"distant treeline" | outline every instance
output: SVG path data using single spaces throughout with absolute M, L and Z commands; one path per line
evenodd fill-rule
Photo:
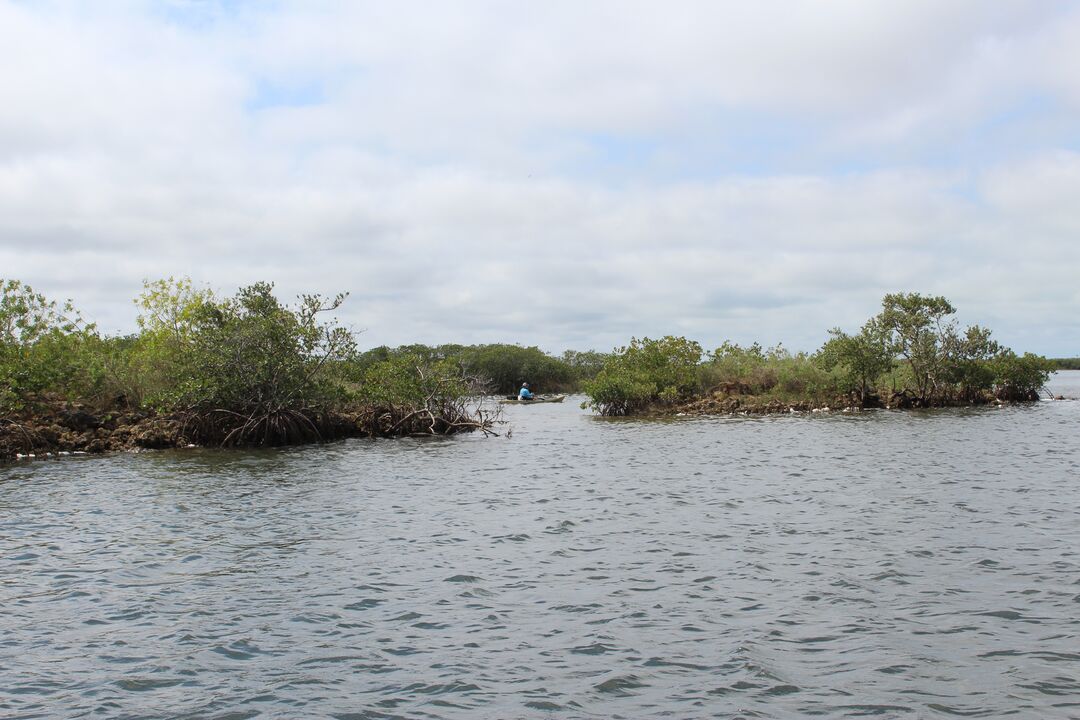
M 886 294 L 881 311 L 853 335 L 836 328 L 829 331 L 830 338 L 816 353 L 792 353 L 779 345 L 768 350 L 756 344 L 746 347 L 726 342 L 708 353 L 696 342 L 680 337 L 634 339 L 616 352 L 594 379 L 585 383 L 590 406 L 605 415 L 621 415 L 668 409 L 672 411 L 689 408 L 704 412 L 745 410 L 774 411 L 788 408 L 849 407 L 928 407 L 1006 401 L 1036 400 L 1055 364 L 1029 352 L 1021 356 L 992 340 L 990 331 L 977 325 L 961 329 L 951 317 L 957 311 L 945 298 L 911 293 Z
M 380 346 L 359 354 L 355 362 L 360 369 L 406 356 L 426 365 L 445 363 L 457 368 L 463 375 L 477 379 L 485 390 L 495 394 L 514 393 L 526 381 L 538 392 L 573 392 L 581 389 L 584 382 L 595 377 L 611 354 L 592 351 L 567 351 L 559 356 L 552 356 L 535 347 L 506 344 L 463 345 L 447 344 L 436 346 L 413 344 L 392 348 Z
M 1080 370 L 1080 358 L 1053 358 L 1048 361 L 1054 365 L 1055 369 L 1064 370 Z

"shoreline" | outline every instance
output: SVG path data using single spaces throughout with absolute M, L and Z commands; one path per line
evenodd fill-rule
M 51 401 L 0 418 L 0 463 L 48 457 L 204 447 L 242 448 L 316 444 L 352 438 L 390 438 L 408 436 L 441 436 L 477 431 L 493 435 L 494 416 L 481 409 L 472 417 L 449 420 L 428 409 L 406 409 L 375 407 L 354 408 L 301 415 L 292 412 L 291 420 L 305 423 L 314 431 L 295 436 L 294 442 L 229 442 L 238 425 L 222 427 L 213 414 L 160 414 L 144 411 L 95 411 L 80 403 Z
M 835 396 L 831 398 L 805 399 L 786 399 L 765 396 L 717 392 L 712 394 L 689 399 L 668 405 L 654 405 L 644 412 L 624 417 L 654 417 L 659 418 L 697 416 L 762 416 L 804 413 L 841 412 L 850 413 L 871 410 L 941 410 L 954 408 L 997 407 L 1028 405 L 1045 400 L 1057 401 L 1068 399 L 1062 396 L 1032 397 L 1022 400 L 1005 400 L 989 395 L 971 399 L 921 405 L 910 395 L 899 392 L 886 399 L 870 398 L 868 402 L 862 402 L 856 397 Z
M 134 411 L 92 412 L 79 403 L 54 402 L 0 420 L 0 463 L 71 456 L 102 455 L 110 453 L 197 448 L 244 448 L 284 446 L 279 443 L 247 443 L 231 445 L 214 442 L 200 442 L 194 418 Z M 856 398 L 809 399 L 789 400 L 752 395 L 733 395 L 719 392 L 669 405 L 656 405 L 641 413 L 626 417 L 665 419 L 679 417 L 775 416 L 808 413 L 852 413 L 870 410 L 940 410 L 952 408 L 999 407 L 1034 404 L 1043 398 L 1015 401 L 986 397 L 973 402 L 953 402 L 924 407 L 911 404 L 908 397 L 899 393 L 887 402 L 860 404 Z M 352 438 L 389 438 L 409 436 L 434 436 L 476 431 L 495 436 L 490 418 L 443 428 L 444 432 L 413 432 L 401 427 L 401 422 L 378 409 L 367 409 L 323 414 L 320 436 L 287 445 L 312 445 Z M 1071 399 L 1058 395 L 1046 399 L 1055 401 Z M 403 413 L 399 417 L 425 412 Z

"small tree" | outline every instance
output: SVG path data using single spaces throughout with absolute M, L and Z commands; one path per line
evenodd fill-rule
M 954 327 L 947 327 L 941 341 L 942 351 L 945 358 L 945 377 L 952 385 L 961 400 L 971 402 L 986 394 L 992 387 L 994 382 L 994 371 L 990 361 L 1001 351 L 1000 345 L 991 338 L 991 331 L 976 325 L 968 328 L 963 334 L 959 334 Z
M 317 417 L 345 400 L 345 390 L 335 371 L 355 354 L 354 334 L 332 322 L 320 322 L 319 315 L 339 307 L 347 295 L 341 294 L 328 301 L 317 295 L 301 295 L 297 308 L 290 308 L 277 301 L 271 284 L 262 282 L 240 289 L 236 296 L 222 301 L 201 301 L 190 319 L 190 333 L 180 345 L 179 378 L 169 409 L 192 411 L 198 416 L 207 437 L 228 444 L 262 443 L 275 444 L 320 438 Z
M 916 293 L 887 294 L 883 300 L 883 311 L 877 318 L 884 330 L 890 334 L 892 347 L 907 361 L 920 403 L 927 406 L 938 396 L 945 374 L 945 355 L 941 346 L 941 339 L 950 324 L 946 319 L 957 311 L 943 296 L 926 296 Z
M 846 384 L 859 392 L 861 402 L 865 404 L 879 377 L 893 369 L 895 363 L 893 346 L 890 339 L 890 335 L 880 318 L 873 318 L 865 323 L 857 335 L 848 335 L 838 328 L 828 331 L 832 337 L 818 353 L 819 362 L 829 370 L 839 368 L 846 379 Z
M 189 278 L 169 278 L 152 281 L 144 280 L 142 294 L 134 301 L 139 310 L 137 321 L 140 331 L 131 359 L 130 377 L 130 391 L 140 403 L 158 409 L 173 409 L 191 401 L 184 395 L 190 391 L 184 386 L 199 369 L 192 364 L 198 362 L 194 350 L 199 321 L 207 307 L 218 302 L 210 288 L 196 288 Z
M 85 323 L 69 301 L 60 306 L 21 281 L 0 279 L 0 410 L 18 407 L 34 396 L 48 392 L 64 395 L 77 394 L 86 395 L 95 393 L 101 380 L 102 367 L 94 353 L 100 344 L 94 325 Z

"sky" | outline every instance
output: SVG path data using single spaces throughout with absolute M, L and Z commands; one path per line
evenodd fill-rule
M 0 1 L 0 278 L 21 279 L 54 299 L 70 299 L 106 333 L 133 332 L 143 280 L 185 276 L 225 294 L 258 280 L 273 281 L 282 300 L 304 293 L 351 293 L 338 318 L 359 332 L 359 346 L 504 342 L 561 350 L 610 350 L 636 336 L 684 335 L 714 349 L 726 340 L 814 351 L 834 326 L 856 331 L 891 291 L 944 295 L 957 307 L 959 323 L 987 325 L 1006 346 L 1053 356 L 1080 356 L 1080 3 L 1008 0 L 790 0 L 429 2 L 182 0 Z

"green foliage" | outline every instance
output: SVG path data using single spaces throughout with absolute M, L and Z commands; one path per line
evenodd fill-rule
M 591 350 L 587 351 L 566 350 L 560 359 L 570 370 L 570 374 L 573 380 L 574 388 L 579 387 L 586 381 L 591 380 L 597 376 L 611 355 Z
M 721 346 L 710 354 L 710 363 L 702 370 L 702 384 L 705 389 L 718 388 L 729 394 L 746 394 L 758 392 L 766 392 L 776 385 L 777 377 L 774 368 L 769 368 L 765 350 L 756 342 L 746 348 L 726 340 Z
M 293 307 L 278 302 L 269 283 L 256 283 L 222 299 L 184 278 L 146 282 L 137 303 L 139 334 L 125 337 L 102 337 L 67 303 L 59 305 L 17 280 L 0 281 L 0 412 L 26 407 L 35 398 L 79 399 L 104 406 L 135 405 L 167 412 L 214 416 L 205 435 L 232 442 L 269 442 L 318 435 L 317 417 L 330 411 L 363 406 L 374 412 L 364 419 L 377 433 L 440 432 L 480 427 L 463 402 L 481 391 L 481 380 L 489 392 L 511 393 L 525 380 L 542 393 L 585 387 L 591 407 L 606 415 L 629 414 L 690 399 L 697 394 L 755 395 L 773 401 L 819 402 L 857 391 L 864 401 L 875 393 L 900 393 L 903 404 L 924 405 L 1034 399 L 1054 368 L 1068 364 L 1002 348 L 985 328 L 971 326 L 962 331 L 952 318 L 956 311 L 945 298 L 909 293 L 886 294 L 881 311 L 852 336 L 837 328 L 816 355 L 725 342 L 704 360 L 700 344 L 681 337 L 635 339 L 612 354 L 568 351 L 557 359 L 534 347 L 504 344 L 379 347 L 357 355 L 353 333 L 323 317 L 339 307 L 346 297 L 301 296 Z
M 69 302 L 59 306 L 20 281 L 0 279 L 0 347 L 29 347 L 52 332 L 70 333 L 76 331 L 80 322 L 77 315 Z
M 301 295 L 294 307 L 284 305 L 274 296 L 272 283 L 260 282 L 240 289 L 233 298 L 216 299 L 209 291 L 195 290 L 189 280 L 169 280 L 146 284 L 140 301 L 142 333 L 133 356 L 134 376 L 145 378 L 146 401 L 161 411 L 186 414 L 200 441 L 227 444 L 280 444 L 321 439 L 328 428 L 328 412 L 342 408 L 348 397 L 343 369 L 356 353 L 353 333 L 319 317 L 338 308 L 346 297 L 345 293 L 328 300 L 318 295 Z
M 201 297 L 191 310 L 190 322 L 179 338 L 175 363 L 179 376 L 170 398 L 173 409 L 225 410 L 239 414 L 256 415 L 287 410 L 299 411 L 321 408 L 341 400 L 345 393 L 339 378 L 332 373 L 337 364 L 349 360 L 355 351 L 354 334 L 332 322 L 320 323 L 319 314 L 337 309 L 347 296 L 343 293 L 328 301 L 318 295 L 303 295 L 294 309 L 281 304 L 273 294 L 273 285 L 262 282 L 240 289 L 235 297 L 219 301 Z M 169 318 L 183 316 L 187 306 L 165 314 Z
M 317 295 L 301 295 L 293 306 L 280 303 L 268 282 L 241 288 L 234 296 L 220 298 L 185 278 L 146 282 L 138 300 L 140 333 L 125 337 L 102 337 L 82 323 L 70 305 L 60 307 L 17 281 L 0 282 L 0 412 L 21 407 L 30 399 L 101 400 L 101 411 L 120 405 L 152 409 L 178 420 L 187 439 L 224 444 L 279 444 L 366 432 L 382 436 L 409 433 L 444 434 L 477 430 L 491 432 L 491 415 L 466 406 L 477 390 L 462 373 L 461 358 L 466 348 L 452 344 L 435 349 L 418 346 L 393 351 L 382 347 L 357 360 L 354 333 L 323 317 L 341 306 L 346 294 L 327 299 Z M 547 358 L 568 373 L 558 360 Z
M 1043 357 L 1028 353 L 1018 357 L 1012 350 L 1005 349 L 998 352 L 992 363 L 998 398 L 1005 400 L 1038 400 L 1038 394 L 1055 368 L 1054 363 Z
M 135 302 L 140 311 L 137 322 L 144 335 L 163 335 L 180 342 L 191 337 L 196 329 L 196 323 L 204 307 L 215 302 L 214 292 L 207 288 L 202 289 L 196 288 L 190 278 L 169 278 L 152 281 L 144 280 L 143 291 Z
M 593 379 L 585 384 L 585 391 L 591 398 L 586 404 L 604 415 L 622 415 L 640 412 L 653 405 L 668 404 L 687 398 L 699 389 L 697 370 L 702 356 L 702 348 L 698 343 L 682 337 L 667 336 L 659 340 L 633 338 L 629 345 L 616 350 Z
M 968 328 L 963 334 L 959 334 L 953 326 L 947 327 L 943 333 L 940 343 L 945 357 L 945 380 L 951 385 L 950 390 L 958 399 L 967 402 L 972 402 L 993 388 L 995 377 L 995 372 L 991 362 L 1002 350 L 999 344 L 991 338 L 991 331 L 976 325 Z
M 887 294 L 882 301 L 883 311 L 878 317 L 885 331 L 889 333 L 894 350 L 907 361 L 920 403 L 925 405 L 940 397 L 940 388 L 945 379 L 945 354 L 942 348 L 941 339 L 946 330 L 947 318 L 957 311 L 943 296 L 926 296 L 916 293 Z
M 588 371 L 573 366 L 564 360 L 550 356 L 537 348 L 505 344 L 493 344 L 466 346 L 450 344 L 433 347 L 417 344 L 390 348 L 383 346 L 366 351 L 357 358 L 356 365 L 360 371 L 376 363 L 404 356 L 411 357 L 425 366 L 444 361 L 455 363 L 462 373 L 485 383 L 489 392 L 500 394 L 514 392 L 525 381 L 541 392 L 551 392 L 575 388 Z M 577 354 L 591 360 L 586 353 Z
M 0 280 L 0 411 L 20 407 L 29 397 L 45 392 L 67 396 L 76 395 L 96 395 L 107 371 L 99 352 L 103 343 L 93 326 L 84 323 L 69 301 L 61 306 L 17 280 Z
M 535 391 L 549 392 L 564 388 L 572 384 L 573 374 L 569 366 L 537 348 L 503 344 L 490 344 L 464 348 L 457 357 L 464 371 L 468 374 L 485 380 L 493 393 L 512 393 L 524 382 L 529 382 Z
M 804 353 L 793 354 L 781 345 L 766 349 L 755 343 L 747 349 L 727 340 L 711 354 L 709 361 L 700 369 L 701 385 L 703 389 L 730 395 L 740 394 L 771 397 L 775 399 L 816 398 L 834 393 L 836 389 L 836 380 L 830 372 L 814 362 L 812 357 Z
M 469 400 L 482 392 L 473 378 L 464 375 L 458 363 L 450 359 L 430 360 L 430 353 L 405 352 L 391 353 L 384 359 L 368 363 L 359 376 L 356 398 L 361 408 L 357 422 L 374 436 L 389 436 L 405 434 L 449 434 L 478 429 L 489 434 L 492 416 L 478 408 L 474 411 L 469 405 Z
M 1055 369 L 1062 370 L 1080 370 L 1080 358 L 1054 358 L 1049 361 L 1054 364 Z
M 824 402 L 831 401 L 843 392 L 835 375 L 824 369 L 815 361 L 813 356 L 803 353 L 796 353 L 783 356 L 775 359 L 777 382 L 772 394 L 776 398 L 788 401 L 803 401 Z
M 961 330 L 951 317 L 957 311 L 945 298 L 908 292 L 885 295 L 880 313 L 867 321 L 856 335 L 836 328 L 829 331 L 830 338 L 816 354 L 790 353 L 781 345 L 766 349 L 756 343 L 746 347 L 726 341 L 699 364 L 699 352 L 686 355 L 680 363 L 662 361 L 650 364 L 650 358 L 664 358 L 666 354 L 647 339 L 620 350 L 585 387 L 592 400 L 586 404 L 608 415 L 635 413 L 675 398 L 685 399 L 695 392 L 716 397 L 750 396 L 757 399 L 756 407 L 775 407 L 777 403 L 808 405 L 848 401 L 856 393 L 864 407 L 878 404 L 878 395 L 887 395 L 883 402 L 922 407 L 987 402 L 996 397 L 1011 400 L 1035 399 L 1055 364 L 1031 353 L 1019 357 L 993 340 L 990 331 L 977 325 Z M 675 366 L 681 369 L 677 380 L 666 379 L 658 369 Z
M 961 331 L 951 316 L 957 311 L 945 298 L 910 293 L 885 295 L 881 313 L 866 324 L 859 336 L 851 337 L 838 330 L 830 331 L 833 337 L 817 355 L 823 367 L 840 369 L 849 384 L 856 381 L 864 397 L 874 383 L 879 383 L 908 398 L 911 405 L 926 406 L 984 402 L 994 396 L 1009 400 L 1035 399 L 1053 367 L 1052 361 L 1027 353 L 1022 358 L 992 339 L 990 330 L 974 325 Z M 897 356 L 903 361 L 895 370 L 891 364 Z
M 143 282 L 143 293 L 134 301 L 140 312 L 137 321 L 141 331 L 130 354 L 127 376 L 128 381 L 127 394 L 139 404 L 163 410 L 173 409 L 187 403 L 185 383 L 199 371 L 195 354 L 200 319 L 217 301 L 211 289 L 197 289 L 189 278 L 170 278 Z
M 857 335 L 848 335 L 838 328 L 828 330 L 831 337 L 818 353 L 817 359 L 822 368 L 839 373 L 841 388 L 846 392 L 858 392 L 861 400 L 865 403 L 877 380 L 892 369 L 895 364 L 893 347 L 889 333 L 880 318 L 873 318 L 865 324 Z
M 356 396 L 361 402 L 379 407 L 402 408 L 438 407 L 457 401 L 471 392 L 472 388 L 456 363 L 446 360 L 440 360 L 432 363 L 422 355 L 406 353 L 393 356 L 369 366 L 364 370 Z

